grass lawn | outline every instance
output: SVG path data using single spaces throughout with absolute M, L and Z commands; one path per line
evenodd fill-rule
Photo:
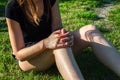
M 108 21 L 101 21 L 101 23 L 94 23 L 94 21 L 99 21 L 100 19 L 98 15 L 96 14 L 95 9 L 100 7 L 105 3 L 107 3 L 107 0 L 60 0 L 60 8 L 63 24 L 63 25 L 67 30 L 71 31 L 79 28 L 82 26 L 89 24 L 93 24 L 97 25 L 98 28 L 104 35 L 118 50 L 120 52 L 120 11 L 120 4 L 119 0 L 115 0 L 113 1 L 118 1 L 113 5 L 116 5 L 116 8 L 110 11 L 110 14 L 108 18 Z M 25 72 L 25 73 L 20 70 L 16 61 L 12 58 L 11 54 L 12 52 L 10 44 L 9 39 L 6 22 L 5 23 L 5 19 L 1 20 L 0 21 L 0 80 L 63 80 L 58 71 L 56 67 L 54 65 L 50 70 L 43 72 L 32 72 L 34 71 L 29 72 Z M 91 49 L 92 48 L 88 48 L 84 50 L 80 56 L 76 58 L 78 64 L 86 80 L 120 80 L 116 75 L 101 63 L 98 60 L 93 53 Z M 0 0 L 0 17 L 3 17 L 4 15 L 4 8 L 7 2 L 7 0 Z

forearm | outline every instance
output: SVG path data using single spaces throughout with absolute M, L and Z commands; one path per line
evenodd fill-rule
M 23 61 L 23 60 L 27 60 L 33 58 L 33 57 L 38 55 L 41 54 L 44 50 L 49 49 L 55 49 L 59 39 L 60 30 L 53 32 L 50 36 L 44 39 L 33 45 L 29 47 L 24 47 L 26 48 L 19 49 L 19 51 L 15 52 L 15 55 L 17 59 Z
M 44 47 L 44 43 L 42 39 L 41 41 L 40 41 L 37 43 L 29 47 L 26 47 L 18 51 L 15 55 L 17 59 L 22 61 L 30 59 L 34 57 L 35 56 L 39 55 L 40 54 L 45 50 L 47 49 Z

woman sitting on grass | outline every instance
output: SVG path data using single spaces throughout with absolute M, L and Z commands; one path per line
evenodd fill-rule
M 94 25 L 88 25 L 84 26 L 81 28 L 72 32 L 66 31 L 62 26 L 60 14 L 58 4 L 58 0 L 11 0 L 6 7 L 6 19 L 8 27 L 9 34 L 11 45 L 13 50 L 13 54 L 18 61 L 19 67 L 20 65 L 21 70 L 26 71 L 34 70 L 37 71 L 43 71 L 47 69 L 53 65 L 54 63 L 56 64 L 58 69 L 62 76 L 65 80 L 84 80 L 84 79 L 78 66 L 75 60 L 73 55 L 77 55 L 77 53 L 79 53 L 85 48 L 89 46 L 93 48 L 95 54 L 103 64 L 110 68 L 113 71 L 119 76 L 120 76 L 120 56 L 118 52 L 102 35 L 96 28 Z

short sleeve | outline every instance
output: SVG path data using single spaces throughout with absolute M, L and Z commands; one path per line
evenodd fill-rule
M 57 0 L 50 0 L 51 6 L 55 6 L 54 5 L 56 1 Z
M 18 4 L 17 6 L 14 0 L 12 0 L 6 5 L 5 10 L 5 17 L 8 18 L 9 18 L 18 22 L 19 22 L 19 18 L 18 11 L 17 12 Z

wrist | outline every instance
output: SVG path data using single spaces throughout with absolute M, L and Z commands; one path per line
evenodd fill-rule
M 45 43 L 45 39 L 43 39 L 42 42 L 43 45 L 42 46 L 44 50 L 48 48 L 46 47 Z

